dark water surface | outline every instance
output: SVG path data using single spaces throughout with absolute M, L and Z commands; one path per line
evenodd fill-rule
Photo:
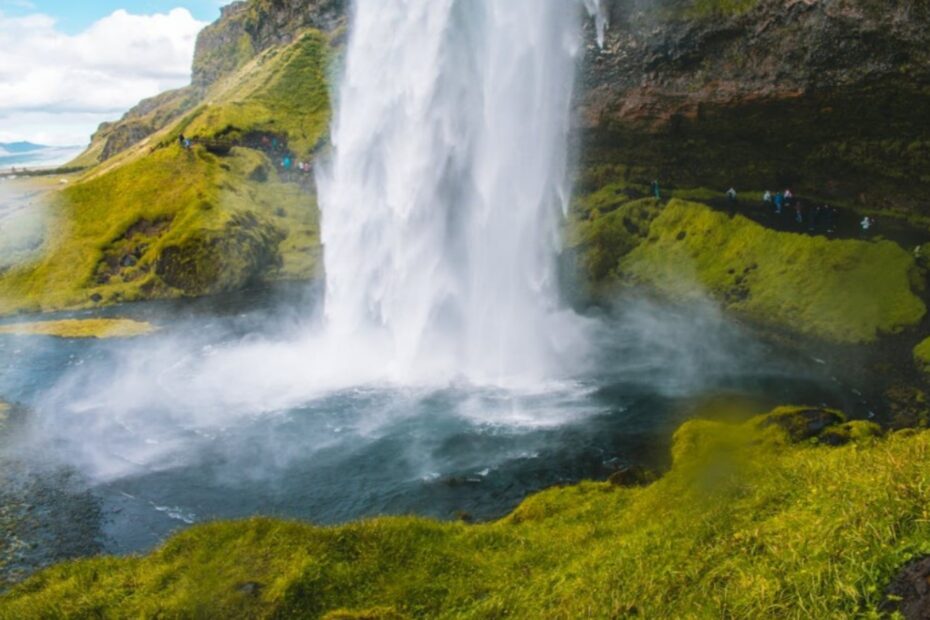
M 672 431 L 683 421 L 708 409 L 735 404 L 744 412 L 761 411 L 783 403 L 826 404 L 867 416 L 855 393 L 818 360 L 790 356 L 758 342 L 718 316 L 710 305 L 669 308 L 638 300 L 620 304 L 616 312 L 603 316 L 593 363 L 572 379 L 519 392 L 454 383 L 440 388 L 361 386 L 322 393 L 288 409 L 247 411 L 227 416 L 222 407 L 179 411 L 176 404 L 189 395 L 168 393 L 142 401 L 146 411 L 109 397 L 83 410 L 81 403 L 103 385 L 145 369 L 151 374 L 116 382 L 129 404 L 136 392 L 150 389 L 171 349 L 208 351 L 215 345 L 251 338 L 303 320 L 317 295 L 294 290 L 192 304 L 152 303 L 112 309 L 107 313 L 155 319 L 164 328 L 159 334 L 132 341 L 80 341 L 35 337 L 0 336 L 0 396 L 32 409 L 2 441 L 7 474 L 4 501 L 18 503 L 31 522 L 17 534 L 35 549 L 19 553 L 19 567 L 25 571 L 55 559 L 100 551 L 122 553 L 148 550 L 176 529 L 217 518 L 275 515 L 327 524 L 380 514 L 416 514 L 442 518 L 492 519 L 505 514 L 528 494 L 554 484 L 603 477 L 625 463 L 663 467 Z M 176 343 L 149 354 L 148 342 Z

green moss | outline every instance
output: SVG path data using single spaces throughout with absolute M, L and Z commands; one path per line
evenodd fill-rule
M 571 228 L 568 245 L 580 253 L 581 265 L 588 280 L 593 283 L 600 283 L 618 276 L 616 269 L 620 263 L 620 259 L 644 241 L 648 235 L 651 221 L 660 211 L 658 201 L 651 199 L 629 200 L 610 185 L 591 195 L 584 201 L 583 208 L 588 212 L 587 221 L 577 222 Z M 601 215 L 602 210 L 607 211 L 607 215 Z
M 930 374 L 930 338 L 927 338 L 918 344 L 913 351 L 914 360 L 919 369 L 926 374 Z
M 877 438 L 882 436 L 883 432 L 882 428 L 874 423 L 866 421 L 856 420 L 839 425 L 826 430 L 818 438 L 819 442 L 829 445 L 844 445 L 851 442 L 861 443 L 871 438 Z
M 853 440 L 842 448 L 790 442 L 777 426 L 756 420 L 743 424 L 690 421 L 675 434 L 673 469 L 650 486 L 627 488 L 592 482 L 549 490 L 529 498 L 508 517 L 497 522 L 471 526 L 412 518 L 381 518 L 330 528 L 266 519 L 214 523 L 190 528 L 145 557 L 95 558 L 63 564 L 41 572 L 0 599 L 0 616 L 22 618 L 74 616 L 133 617 L 473 618 L 502 617 L 536 618 L 621 617 L 636 615 L 649 618 L 874 617 L 883 601 L 882 591 L 898 568 L 910 559 L 930 552 L 930 434 L 919 432 Z
M 738 15 L 747 12 L 756 6 L 760 0 L 689 0 L 683 3 L 682 9 L 685 15 L 692 17 L 697 17 L 718 16 L 723 15 L 727 16 Z
M 919 322 L 926 312 L 925 304 L 911 291 L 915 266 L 912 255 L 891 242 L 835 241 L 820 237 L 771 231 L 740 216 L 731 217 L 699 204 L 674 200 L 652 221 L 648 239 L 622 258 L 613 271 L 637 282 L 646 283 L 675 298 L 711 294 L 732 310 L 759 323 L 788 328 L 796 332 L 838 342 L 870 342 L 882 334 L 896 333 Z

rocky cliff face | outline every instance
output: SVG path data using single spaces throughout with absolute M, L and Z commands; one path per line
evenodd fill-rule
M 237 69 L 254 56 L 272 47 L 290 44 L 297 35 L 308 28 L 331 32 L 345 24 L 346 0 L 253 0 L 235 2 L 224 8 L 220 20 L 204 29 L 199 36 L 196 47 L 192 81 L 195 87 L 207 87 L 223 76 Z
M 309 28 L 332 33 L 345 25 L 346 0 L 252 0 L 234 2 L 222 9 L 220 19 L 204 29 L 198 37 L 192 69 L 192 83 L 188 87 L 163 93 L 143 101 L 129 111 L 118 121 L 102 124 L 92 138 L 92 144 L 86 153 L 73 163 L 79 166 L 92 166 L 125 151 L 168 125 L 193 109 L 207 98 L 210 88 L 223 78 L 234 73 L 255 57 L 272 48 L 282 48 L 293 43 Z
M 745 0 L 736 3 L 719 0 L 609 0 L 610 26 L 603 51 L 590 42 L 580 95 L 581 124 L 592 163 L 622 164 L 626 175 L 641 182 L 657 176 L 669 183 L 694 187 L 756 189 L 790 186 L 829 199 L 930 214 L 926 196 L 930 186 L 930 52 L 929 42 L 930 6 L 925 0 Z

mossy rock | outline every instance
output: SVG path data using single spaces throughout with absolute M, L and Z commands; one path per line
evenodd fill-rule
M 271 225 L 259 222 L 250 212 L 232 218 L 220 231 L 196 232 L 177 245 L 169 245 L 162 250 L 155 264 L 155 272 L 167 286 L 180 290 L 187 296 L 197 296 L 239 290 L 257 281 L 271 269 L 281 267 L 282 261 L 277 249 L 285 234 Z
M 759 422 L 759 427 L 764 428 L 773 426 L 783 430 L 791 441 L 798 442 L 820 436 L 828 430 L 846 422 L 846 418 L 841 412 L 829 409 L 800 407 L 787 407 L 778 409 L 762 418 Z
M 930 337 L 921 342 L 914 348 L 913 353 L 914 360 L 919 370 L 930 377 Z
M 830 427 L 826 429 L 819 435 L 818 440 L 820 443 L 833 446 L 838 446 L 850 443 L 858 443 L 873 438 L 877 438 L 883 436 L 883 429 L 877 424 L 867 421 L 855 420 L 843 424 Z

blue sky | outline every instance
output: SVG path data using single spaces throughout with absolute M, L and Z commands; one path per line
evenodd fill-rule
M 220 7 L 231 2 L 231 0 L 0 0 L 0 11 L 9 16 L 21 16 L 34 13 L 42 13 L 56 18 L 60 31 L 69 34 L 75 34 L 85 29 L 98 20 L 120 9 L 135 14 L 165 13 L 175 8 L 186 8 L 197 20 L 211 22 L 218 18 Z
M 230 0 L 0 0 L 0 108 L 0 142 L 26 141 L 59 146 L 85 144 L 101 122 L 115 120 L 141 100 L 167 90 L 188 84 L 196 37 L 200 30 L 218 17 L 220 8 Z

